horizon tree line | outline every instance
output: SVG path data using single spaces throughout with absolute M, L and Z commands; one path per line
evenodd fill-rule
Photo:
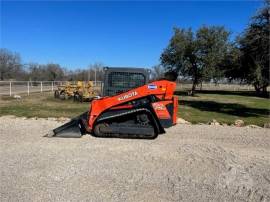
M 235 81 L 239 81 L 240 83 L 253 85 L 255 90 L 259 94 L 267 94 L 267 88 L 269 85 L 269 37 L 270 26 L 269 19 L 270 1 L 266 0 L 263 8 L 259 9 L 256 14 L 252 17 L 246 29 L 231 42 L 230 37 L 231 33 L 223 26 L 209 26 L 203 25 L 197 30 L 179 28 L 177 27 L 173 28 L 173 35 L 169 41 L 168 45 L 161 54 L 160 59 L 160 64 L 153 66 L 151 75 L 152 79 L 156 79 L 160 78 L 168 71 L 174 71 L 182 78 L 186 78 L 192 80 L 191 96 L 195 93 L 197 87 L 204 82 L 212 82 L 216 84 L 222 80 Z M 12 52 L 6 49 L 0 49 L 0 81 L 11 79 L 20 80 L 38 80 L 43 81 L 48 80 L 52 81 L 61 80 L 73 81 L 78 80 L 103 80 L 103 67 L 102 63 L 95 63 L 90 65 L 84 69 L 69 70 L 56 63 L 42 64 L 34 63 L 22 64 L 20 54 Z

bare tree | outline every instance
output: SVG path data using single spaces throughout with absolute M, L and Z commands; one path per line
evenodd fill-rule
M 53 81 L 58 80 L 62 80 L 64 77 L 64 71 L 62 67 L 58 64 L 56 64 L 50 63 L 52 64 L 48 64 L 45 66 L 45 70 L 47 74 L 47 80 Z
M 161 65 L 156 65 L 152 67 L 152 70 L 151 75 L 153 80 L 156 80 L 162 78 L 164 76 L 165 70 L 163 66 Z
M 100 63 L 96 63 L 92 64 L 86 69 L 82 69 L 68 70 L 55 63 L 43 64 L 34 63 L 30 63 L 27 65 L 28 69 L 25 69 L 25 65 L 21 64 L 21 60 L 19 54 L 10 51 L 6 49 L 0 49 L 0 80 L 14 79 L 21 80 L 44 81 L 67 80 L 73 81 L 80 80 L 84 81 L 89 80 L 98 81 L 103 80 L 103 65 Z
M 21 63 L 21 59 L 18 53 L 13 53 L 10 51 L 6 49 L 0 49 L 0 80 L 12 79 L 16 79 L 23 73 L 23 69 Z
M 102 81 L 104 78 L 103 67 L 105 66 L 101 63 L 93 63 L 95 64 L 90 64 L 89 66 L 88 73 L 90 76 L 89 75 L 89 80 L 98 81 Z

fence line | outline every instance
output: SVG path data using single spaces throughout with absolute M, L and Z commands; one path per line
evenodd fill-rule
M 62 85 L 64 85 L 68 82 L 66 81 L 0 81 L 0 95 L 7 95 L 12 96 L 16 94 L 28 93 L 26 94 L 29 95 L 32 93 L 41 92 L 39 93 L 53 91 L 57 89 L 57 86 Z M 100 81 L 95 81 L 94 83 L 93 81 L 94 87 L 102 87 L 102 82 Z M 68 83 L 75 84 L 76 84 L 76 81 L 72 81 Z
M 67 81 L 0 81 L 0 95 L 7 95 L 11 96 L 17 94 L 25 93 L 28 95 L 35 92 L 46 92 L 53 91 L 57 89 L 57 86 L 66 84 Z M 203 83 L 202 85 L 198 85 L 196 89 L 199 90 L 218 90 L 239 91 L 254 91 L 254 90 L 253 86 L 249 85 L 229 84 L 217 84 L 217 85 L 213 83 Z M 190 90 L 193 84 L 189 83 L 177 83 L 177 90 Z M 100 88 L 102 89 L 103 82 L 101 81 L 93 81 L 94 87 Z M 71 84 L 76 84 L 76 81 L 72 81 Z M 270 90 L 270 87 L 268 87 L 268 90 Z
M 242 84 L 233 84 L 229 83 L 225 84 L 217 84 L 217 85 L 213 83 L 202 83 L 202 85 L 198 85 L 196 88 L 196 90 L 215 90 L 240 91 L 254 91 L 254 87 L 252 85 Z M 192 84 L 188 83 L 178 83 L 177 85 L 177 89 L 180 90 L 189 90 L 192 88 Z

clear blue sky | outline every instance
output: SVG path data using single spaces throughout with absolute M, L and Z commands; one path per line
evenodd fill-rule
M 61 1 L 45 1 L 39 2 L 31 1 L 27 2 L 5 1 L 1 1 L 1 48 L 5 48 L 20 53 L 24 63 L 34 62 L 41 63 L 56 62 L 67 68 L 86 68 L 90 63 L 99 62 L 109 66 L 129 66 L 150 67 L 159 63 L 159 58 L 162 51 L 167 45 L 169 40 L 172 35 L 172 28 L 176 26 L 182 28 L 186 28 L 190 27 L 195 30 L 202 25 L 223 25 L 233 33 L 232 38 L 243 31 L 248 23 L 250 18 L 263 3 L 259 1 L 227 1 L 223 2 L 203 1 L 197 2 L 193 1 L 169 2 L 98 2 L 83 1 L 81 2 Z

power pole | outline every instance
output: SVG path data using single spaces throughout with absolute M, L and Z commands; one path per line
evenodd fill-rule
M 91 67 L 89 67 L 88 74 L 88 81 L 90 81 L 91 77 Z
M 96 85 L 96 72 L 97 68 L 95 68 L 95 87 Z

